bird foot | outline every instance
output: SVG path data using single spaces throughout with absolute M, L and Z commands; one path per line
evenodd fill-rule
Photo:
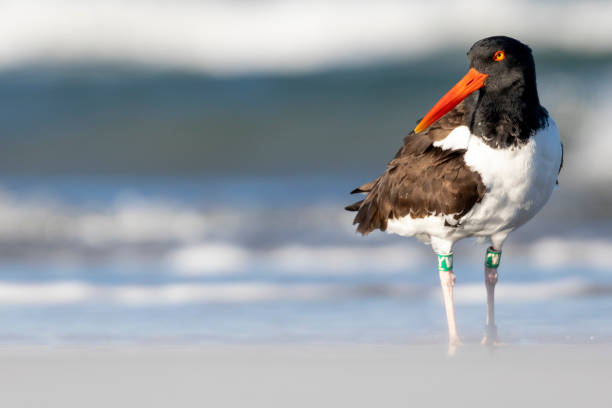
M 459 337 L 458 336 L 454 336 L 449 339 L 448 354 L 450 356 L 454 356 L 456 353 L 459 347 L 463 345 L 463 344 Z
M 497 327 L 497 326 L 493 324 L 491 325 L 486 325 L 485 328 L 485 334 L 481 342 L 482 345 L 491 346 L 498 345 L 499 341 Z

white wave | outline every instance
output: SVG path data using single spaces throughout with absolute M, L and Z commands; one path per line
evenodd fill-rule
M 125 202 L 119 202 L 111 208 L 110 214 L 83 214 L 76 221 L 76 236 L 86 242 L 93 244 L 115 241 L 119 238 L 125 242 L 142 242 L 175 240 L 190 241 L 202 238 L 207 230 L 207 221 L 204 215 L 186 207 L 174 204 L 155 201 L 133 200 Z
M 605 239 L 589 239 L 548 237 L 537 241 L 530 246 L 529 251 L 529 256 L 534 264 L 544 269 L 550 269 L 570 266 L 586 267 L 600 269 L 611 269 L 609 259 L 612 252 L 612 241 Z
M 122 61 L 157 66 L 175 66 L 217 73 L 231 73 L 251 71 L 285 71 L 308 70 L 344 63 L 403 57 L 455 46 L 465 48 L 479 38 L 497 34 L 513 35 L 532 45 L 596 51 L 612 51 L 612 26 L 609 22 L 612 6 L 610 1 L 577 3 L 563 2 L 481 0 L 457 2 L 444 1 L 306 2 L 297 0 L 250 2 L 144 0 L 130 2 L 102 0 L 25 0 L 17 2 L 3 2 L 0 6 L 0 66 L 7 67 L 35 61 L 52 62 L 97 61 Z
M 353 274 L 357 272 L 381 273 L 400 270 L 414 270 L 422 265 L 428 260 L 432 261 L 433 256 L 427 248 L 407 245 L 392 245 L 360 247 L 354 246 L 326 246 L 322 247 L 293 244 L 266 250 L 251 249 L 225 244 L 202 244 L 173 251 L 167 257 L 169 266 L 184 275 L 205 275 L 226 272 L 239 272 L 248 265 L 250 268 L 280 271 L 284 273 L 300 273 Z
M 181 264 L 187 269 L 197 259 L 206 259 L 200 248 L 220 244 L 213 242 L 213 234 L 217 239 L 236 240 L 252 230 L 263 229 L 273 235 L 290 228 L 311 231 L 333 230 L 339 235 L 352 236 L 354 232 L 349 219 L 341 208 L 341 204 L 324 207 L 316 203 L 297 208 L 240 208 L 217 203 L 204 208 L 189 203 L 175 201 L 165 196 L 145 197 L 133 193 L 119 192 L 108 203 L 80 204 L 33 192 L 17 194 L 3 190 L 0 185 L 0 243 L 21 243 L 25 245 L 41 245 L 51 243 L 71 249 L 118 247 L 122 245 L 134 247 L 155 244 L 164 251 L 160 256 L 167 256 L 165 250 L 180 247 L 172 263 Z M 267 225 L 269 218 L 281 219 L 277 224 Z M 279 212 L 287 216 L 278 218 Z M 295 213 L 299 213 L 299 219 L 295 219 Z M 242 250 L 236 246 L 235 251 Z
M 171 267 L 179 271 L 185 275 L 199 275 L 216 274 L 230 272 L 238 272 L 248 265 L 250 255 L 248 251 L 240 247 L 226 244 L 210 244 L 187 247 L 171 252 L 168 256 L 168 261 Z
M 133 197 L 118 196 L 114 203 L 102 209 L 75 208 L 61 204 L 48 198 L 31 198 L 15 197 L 0 190 L 0 241 L 9 242 L 19 242 L 74 241 L 91 246 L 111 244 L 149 243 L 174 241 L 189 242 L 200 240 L 207 234 L 210 217 L 195 210 L 178 204 L 157 199 L 146 200 Z
M 170 252 L 167 258 L 168 266 L 180 274 L 196 276 L 205 275 L 261 269 L 270 271 L 278 271 L 284 274 L 297 273 L 333 274 L 337 275 L 363 273 L 417 272 L 433 266 L 434 256 L 428 247 L 412 242 L 407 242 L 401 245 L 393 244 L 365 246 L 345 246 L 339 245 L 313 246 L 290 244 L 266 250 L 260 250 L 226 244 L 208 243 L 185 248 Z M 516 253 L 517 257 L 525 257 L 532 266 L 541 270 L 553 271 L 557 268 L 570 267 L 581 267 L 595 269 L 610 269 L 607 257 L 612 251 L 612 241 L 601 238 L 582 239 L 572 238 L 544 237 L 525 247 L 519 246 L 513 249 L 509 243 L 508 249 Z M 459 256 L 468 263 L 480 260 L 482 254 L 477 251 L 463 251 Z
M 361 247 L 349 246 L 337 246 L 315 247 L 300 245 L 289 245 L 274 250 L 266 255 L 277 264 L 280 269 L 288 271 L 299 271 L 316 270 L 322 272 L 349 272 L 357 270 L 368 270 L 373 271 L 407 269 L 413 269 L 422 265 L 426 252 L 429 258 L 433 257 L 426 248 L 418 248 L 407 245 L 394 245 Z
M 501 282 L 496 286 L 495 295 L 497 302 L 513 302 L 540 301 L 561 298 L 580 296 L 588 294 L 596 289 L 585 282 L 577 279 L 566 279 L 556 281 L 522 284 Z M 486 302 L 486 289 L 484 284 L 471 284 L 465 285 L 457 284 L 455 288 L 455 299 L 458 304 L 469 304 Z
M 120 194 L 114 201 L 103 207 L 74 206 L 45 198 L 15 195 L 0 191 L 0 250 L 14 261 L 87 262 L 92 259 L 123 262 L 128 258 L 162 263 L 177 274 L 193 276 L 251 272 L 260 270 L 286 274 L 341 274 L 413 272 L 433 269 L 435 260 L 430 248 L 411 240 L 393 240 L 388 237 L 376 237 L 372 240 L 353 241 L 354 232 L 350 224 L 350 216 L 340 212 L 340 205 L 322 208 L 315 204 L 291 209 L 291 217 L 275 217 L 279 225 L 269 225 L 271 216 L 261 209 L 210 208 L 203 210 L 155 197 L 141 198 Z M 581 267 L 603 270 L 610 270 L 606 256 L 612 252 L 612 240 L 605 236 L 582 238 L 567 236 L 545 236 L 528 243 L 514 243 L 511 239 L 506 248 L 542 271 L 551 271 L 565 267 Z M 480 262 L 484 248 L 468 245 L 461 247 L 457 258 L 467 262 Z M 324 233 L 331 239 L 319 246 L 300 243 L 301 238 L 286 232 L 298 229 L 307 241 Z M 259 236 L 261 231 L 261 245 L 246 244 L 241 239 L 244 235 Z M 270 209 L 276 215 L 282 210 Z
M 93 300 L 98 290 L 94 286 L 87 284 L 75 282 L 61 282 L 57 283 L 24 284 L 20 283 L 0 283 L 0 304 L 54 304 L 77 303 Z
M 355 285 L 345 284 L 286 284 L 243 282 L 218 284 L 203 284 L 129 285 L 107 286 L 76 282 L 33 283 L 16 283 L 0 282 L 0 305 L 49 305 L 89 303 L 94 302 L 132 306 L 177 305 L 195 303 L 223 303 L 273 301 L 316 301 L 328 299 L 381 297 L 402 297 L 407 298 L 440 297 L 438 286 L 425 287 L 388 283 Z M 498 302 L 542 301 L 551 299 L 591 295 L 592 293 L 612 295 L 612 289 L 602 293 L 602 287 L 577 280 L 563 280 L 544 283 L 499 284 L 496 294 Z M 466 285 L 458 284 L 456 288 L 456 303 L 483 303 L 486 298 L 483 284 Z
M 329 298 L 348 291 L 342 288 L 334 288 L 323 285 L 288 285 L 256 283 L 210 284 L 171 284 L 154 286 L 136 285 L 128 285 L 106 286 L 75 282 L 39 283 L 41 284 L 0 282 L 0 304 L 7 305 L 42 305 L 75 304 L 91 302 L 127 305 L 175 305 L 193 303 L 214 303 L 221 302 L 225 303 L 276 300 L 313 300 Z
M 608 74 L 598 78 L 599 88 L 592 95 L 586 106 L 579 107 L 585 110 L 585 115 L 582 119 L 577 140 L 566 148 L 566 156 L 564 162 L 564 170 L 562 174 L 562 180 L 566 179 L 573 185 L 580 188 L 588 187 L 598 191 L 602 189 L 606 190 L 612 181 L 612 160 L 608 157 L 612 149 L 612 131 L 610 127 L 609 116 L 612 111 L 612 75 Z M 576 106 L 569 106 L 576 110 Z

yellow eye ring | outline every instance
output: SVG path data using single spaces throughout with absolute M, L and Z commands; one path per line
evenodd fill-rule
M 493 59 L 495 61 L 501 61 L 506 58 L 504 57 L 506 56 L 504 51 L 503 50 L 499 50 L 494 54 Z

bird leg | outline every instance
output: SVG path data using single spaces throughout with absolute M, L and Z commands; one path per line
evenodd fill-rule
M 453 291 L 456 277 L 452 270 L 453 266 L 453 253 L 448 254 L 438 254 L 438 268 L 440 280 L 445 307 L 449 334 L 449 354 L 454 354 L 457 346 L 461 344 L 457 331 L 454 308 Z
M 497 251 L 493 247 L 489 247 L 486 252 L 485 265 L 485 269 L 484 273 L 485 277 L 485 283 L 487 291 L 487 308 L 485 332 L 481 344 L 492 345 L 498 342 L 497 326 L 495 325 L 494 304 L 494 292 L 495 286 L 498 280 L 498 270 L 497 272 L 501 257 L 501 250 Z

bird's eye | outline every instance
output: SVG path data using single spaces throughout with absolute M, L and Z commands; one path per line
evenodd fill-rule
M 501 61 L 506 58 L 504 57 L 506 56 L 504 51 L 503 50 L 499 50 L 494 54 L 493 59 L 495 61 Z

